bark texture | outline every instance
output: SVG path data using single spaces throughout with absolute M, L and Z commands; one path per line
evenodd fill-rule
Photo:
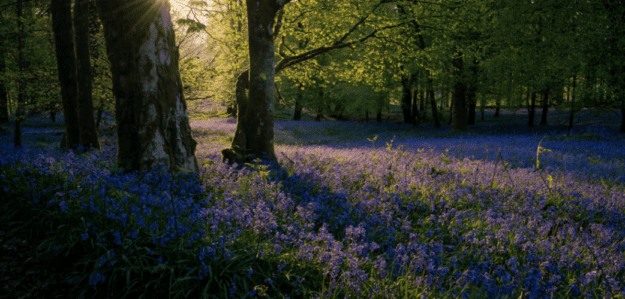
M 289 0 L 261 0 L 257 1 L 247 0 L 247 9 L 249 40 L 249 57 L 250 61 L 249 76 L 249 94 L 243 120 L 240 131 L 238 122 L 232 147 L 222 150 L 222 161 L 228 159 L 232 162 L 240 163 L 252 157 L 265 158 L 276 160 L 274 145 L 274 120 L 273 116 L 275 95 L 274 76 L 275 72 L 274 43 L 274 29 L 279 30 L 280 23 L 274 27 L 274 21 L 278 12 Z M 243 111 L 239 110 L 239 115 Z
M 94 118 L 94 111 L 92 95 L 92 80 L 89 41 L 89 0 L 76 0 L 74 7 L 74 22 L 76 47 L 77 67 L 77 95 L 79 132 L 79 144 L 86 149 L 91 148 L 100 149 L 97 130 Z
M 266 154 L 270 160 L 276 160 L 273 142 L 274 136 L 274 117 L 273 119 L 275 94 L 274 81 L 275 53 L 273 39 L 273 32 L 275 16 L 281 7 L 276 1 L 266 0 L 255 1 L 247 0 L 248 30 L 249 34 L 250 76 L 249 96 L 245 124 L 247 139 L 247 146 L 249 153 L 256 157 L 261 158 Z
M 108 57 L 111 63 L 113 90 L 115 99 L 118 142 L 117 165 L 126 171 L 148 170 L 159 164 L 164 164 L 172 171 L 179 169 L 194 172 L 198 172 L 198 164 L 195 155 L 196 142 L 191 135 L 186 103 L 183 96 L 178 63 L 179 53 L 175 43 L 175 34 L 169 11 L 169 3 L 164 0 L 98 0 L 97 5 L 103 25 Z

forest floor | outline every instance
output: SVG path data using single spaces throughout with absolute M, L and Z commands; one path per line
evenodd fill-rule
M 0 298 L 67 298 L 67 294 L 75 288 L 79 290 L 89 290 L 87 281 L 80 281 L 78 274 L 71 268 L 60 264 L 50 268 L 45 261 L 38 259 L 39 253 L 42 249 L 38 246 L 45 234 L 29 231 L 26 225 L 22 233 L 10 235 L 6 232 L 15 232 L 20 223 L 7 223 L 0 220 Z M 39 142 L 40 145 L 55 146 L 63 129 L 62 120 L 52 124 L 45 120 L 25 121 L 24 135 L 42 134 L 42 127 L 49 137 L 35 137 L 34 141 Z M 575 124 L 581 126 L 605 123 L 610 130 L 616 130 L 621 116 L 619 112 L 609 111 L 585 110 L 577 114 Z M 512 111 L 501 111 L 501 117 L 497 119 L 492 118 L 493 110 L 487 109 L 487 122 L 481 122 L 478 113 L 477 122 L 494 124 L 508 123 L 518 126 L 527 122 L 527 111 L 523 109 Z M 551 109 L 549 117 L 550 128 L 555 129 L 566 124 L 569 111 L 559 111 Z M 107 126 L 100 131 L 101 142 L 107 144 L 115 143 L 114 131 Z M 401 123 L 403 116 L 399 113 L 383 115 L 383 121 Z M 365 120 L 364 116 L 345 116 L 343 121 L 361 122 Z M 6 135 L 10 130 L 11 126 L 1 125 L 0 135 Z M 314 115 L 305 111 L 304 121 L 314 120 Z M 536 111 L 536 126 L 540 120 L 540 110 Z M 369 117 L 369 122 L 375 122 L 375 115 Z M 338 121 L 326 116 L 324 121 Z M 282 111 L 283 118 L 287 118 L 289 113 Z M 449 121 L 444 118 L 443 123 Z M 216 116 L 219 114 L 211 113 Z

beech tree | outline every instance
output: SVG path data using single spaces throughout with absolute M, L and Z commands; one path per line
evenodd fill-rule
M 149 170 L 160 163 L 168 166 L 170 170 L 198 171 L 198 163 L 195 155 L 196 141 L 192 138 L 178 65 L 179 53 L 175 43 L 175 33 L 170 14 L 169 2 L 165 0 L 98 0 L 97 4 L 104 31 L 108 57 L 111 63 L 115 99 L 118 142 L 117 165 L 126 171 L 140 170 Z
M 94 119 L 94 111 L 92 95 L 92 82 L 89 37 L 89 0 L 75 0 L 74 11 L 75 44 L 77 59 L 77 95 L 79 132 L 79 144 L 87 148 L 92 147 L 98 149 L 100 148 L 95 120 Z
M 380 31 L 399 26 L 395 24 L 376 28 L 366 34 L 348 41 L 347 38 L 352 34 L 385 2 L 381 1 L 371 5 L 371 9 L 342 35 L 329 37 L 337 39 L 327 40 L 328 37 L 316 40 L 322 45 L 295 55 L 287 55 L 282 47 L 287 47 L 283 40 L 279 53 L 282 58 L 275 64 L 275 56 L 274 41 L 278 36 L 282 26 L 283 8 L 290 0 L 269 1 L 269 0 L 255 2 L 248 0 L 247 4 L 249 53 L 250 69 L 239 74 L 237 78 L 236 88 L 237 106 L 242 101 L 247 101 L 246 107 L 239 107 L 237 115 L 237 127 L 231 147 L 222 150 L 222 160 L 239 163 L 247 160 L 249 155 L 260 158 L 267 155 L 270 160 L 275 160 L 275 153 L 273 145 L 273 138 L 275 86 L 274 77 L 276 73 L 282 70 L 312 59 L 333 50 L 350 47 L 357 45 L 375 36 Z M 249 98 L 245 98 L 245 89 L 249 89 Z
M 72 39 L 73 33 L 72 29 L 71 6 L 71 0 L 52 0 L 51 7 L 55 45 L 56 56 L 58 68 L 58 73 L 63 103 L 63 108 L 65 119 L 65 132 L 61 146 L 63 148 L 73 149 L 77 148 L 80 138 L 80 131 L 78 123 L 78 110 L 76 78 L 76 58 Z

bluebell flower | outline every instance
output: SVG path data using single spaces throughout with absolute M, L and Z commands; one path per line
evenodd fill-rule
M 96 289 L 97 284 L 100 282 L 104 282 L 105 280 L 105 278 L 101 273 L 97 272 L 96 273 L 91 275 L 89 279 L 89 285 Z

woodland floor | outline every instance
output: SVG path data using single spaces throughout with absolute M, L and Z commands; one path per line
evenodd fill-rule
M 47 267 L 45 262 L 36 258 L 40 255 L 37 248 L 41 242 L 40 237 L 23 234 L 15 236 L 9 236 L 6 232 L 12 230 L 13 223 L 6 223 L 0 222 L 0 299 L 7 298 L 67 298 L 70 293 L 74 294 L 71 298 L 83 298 L 89 288 L 87 281 L 80 281 L 78 273 L 72 271 L 71 266 L 60 264 L 55 267 Z M 108 129 L 100 132 L 101 142 L 114 142 L 113 130 Z M 383 115 L 383 122 L 401 122 L 403 118 L 401 113 Z M 365 122 L 365 116 L 345 116 L 339 120 L 346 121 Z M 520 111 L 512 115 L 526 120 L 526 112 Z M 338 120 L 324 114 L 325 121 L 333 121 Z M 375 122 L 375 115 L 370 115 L 369 122 Z M 314 116 L 308 112 L 305 121 Z M 618 117 L 620 116 L 607 114 L 603 117 Z M 538 113 L 536 123 L 541 119 Z M 510 112 L 501 112 L 510 114 Z

